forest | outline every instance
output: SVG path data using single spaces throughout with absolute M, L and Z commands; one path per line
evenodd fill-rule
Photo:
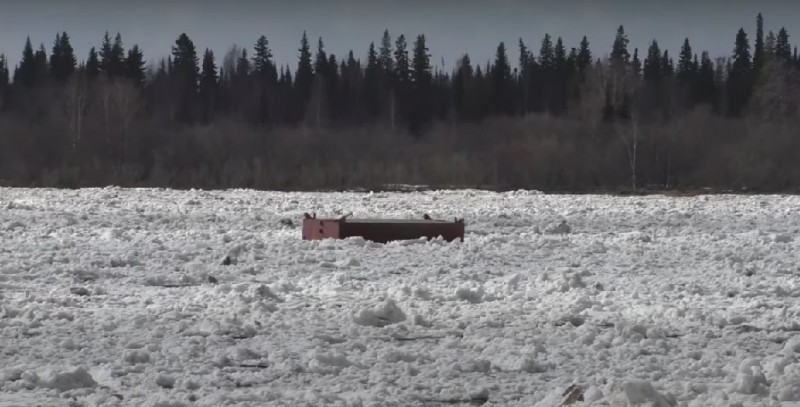
M 647 50 L 631 49 L 623 25 L 605 45 L 591 47 L 588 37 L 573 45 L 551 37 L 498 44 L 491 62 L 474 64 L 466 53 L 450 71 L 435 65 L 424 34 L 396 35 L 386 30 L 361 50 L 338 56 L 327 52 L 323 39 L 300 38 L 297 61 L 275 62 L 267 36 L 260 36 L 249 47 L 233 45 L 220 58 L 210 49 L 201 50 L 186 33 L 173 40 L 170 57 L 149 61 L 139 45 L 127 46 L 121 34 L 107 34 L 85 57 L 76 55 L 67 32 L 59 33 L 49 47 L 25 42 L 19 64 L 11 68 L 0 53 L 0 186 L 68 188 L 102 186 L 196 188 L 248 188 L 282 190 L 337 190 L 399 184 L 425 185 L 438 188 L 534 189 L 551 192 L 631 191 L 636 190 L 794 192 L 800 182 L 800 58 L 785 28 L 766 31 L 761 13 L 756 17 L 754 37 L 743 28 L 732 30 L 730 55 L 712 58 L 707 51 L 694 50 L 688 37 L 677 55 L 671 55 L 654 39 Z

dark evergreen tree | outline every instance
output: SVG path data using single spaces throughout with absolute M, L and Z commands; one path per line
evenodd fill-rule
M 311 91 L 314 78 L 314 71 L 312 65 L 312 57 L 309 42 L 305 30 L 301 39 L 301 45 L 299 49 L 299 56 L 298 65 L 294 79 L 295 99 L 296 105 L 291 116 L 293 121 L 299 120 L 305 115 L 306 105 L 311 95 Z
M 128 52 L 125 61 L 125 76 L 133 82 L 137 87 L 141 88 L 145 85 L 146 77 L 146 63 L 143 52 L 138 45 L 134 45 Z
M 385 30 L 382 37 L 381 45 L 379 49 L 379 63 L 382 70 L 385 75 L 389 76 L 393 75 L 395 69 L 394 65 L 394 61 L 393 46 L 390 34 L 388 30 Z
M 395 42 L 394 61 L 394 71 L 392 75 L 393 84 L 391 90 L 392 97 L 391 110 L 390 115 L 394 118 L 390 121 L 396 124 L 397 117 L 395 112 L 399 112 L 402 119 L 407 119 L 409 114 L 411 87 L 411 69 L 406 40 L 405 35 L 401 34 L 397 38 Z
M 781 28 L 777 35 L 775 49 L 775 55 L 778 60 L 784 63 L 790 63 L 792 60 L 792 52 L 789 40 L 789 34 L 785 28 Z
M 469 120 L 474 117 L 469 110 L 468 97 L 468 93 L 473 82 L 473 70 L 469 56 L 466 53 L 458 62 L 455 73 L 453 77 L 452 85 L 454 102 L 454 108 L 456 113 L 457 119 L 464 120 Z
M 219 96 L 219 78 L 214 53 L 210 49 L 206 49 L 202 61 L 202 68 L 199 85 L 199 96 L 202 103 L 201 114 L 202 123 L 208 123 L 213 120 Z
M 560 115 L 566 112 L 568 96 L 568 85 L 571 74 L 568 70 L 566 49 L 564 45 L 561 37 L 558 37 L 554 49 L 554 56 L 553 79 L 554 87 L 552 95 L 552 103 L 550 111 L 554 114 Z
M 272 60 L 273 56 L 271 49 L 269 47 L 269 43 L 266 37 L 262 35 L 258 39 L 254 47 L 253 65 L 253 69 L 256 76 L 266 83 L 269 84 L 275 84 L 277 81 L 277 71 L 275 65 Z
M 498 46 L 496 51 L 494 63 L 490 70 L 491 72 L 491 84 L 494 113 L 498 114 L 509 115 L 513 114 L 514 107 L 513 92 L 513 85 L 511 73 L 511 69 L 504 42 L 501 42 Z
M 773 31 L 769 31 L 766 37 L 764 46 L 765 52 L 765 60 L 774 60 L 776 56 L 777 37 Z
M 258 122 L 263 123 L 267 123 L 277 120 L 279 106 L 282 105 L 276 97 L 278 78 L 278 74 L 277 69 L 272 59 L 273 55 L 266 36 L 262 35 L 257 40 L 254 47 L 254 54 L 252 62 L 255 85 L 258 95 L 259 112 L 258 113 Z
M 397 39 L 395 44 L 394 59 L 394 78 L 396 83 L 399 88 L 406 88 L 410 82 L 411 78 L 410 76 L 411 72 L 407 48 L 407 43 L 404 35 L 402 33 Z
M 629 40 L 622 25 L 620 25 L 617 30 L 617 31 L 610 56 L 612 65 L 618 69 L 627 66 L 630 62 L 630 56 L 628 49 Z
M 418 131 L 420 127 L 428 123 L 432 118 L 433 78 L 429 50 L 427 46 L 425 35 L 418 35 L 414 45 L 412 62 L 413 98 L 413 113 L 411 120 L 412 131 Z
M 29 87 L 34 85 L 36 80 L 36 67 L 35 54 L 29 37 L 28 36 L 23 50 L 22 57 L 14 76 L 14 83 Z
M 377 119 L 380 114 L 383 101 L 382 94 L 382 85 L 381 81 L 382 75 L 382 69 L 374 43 L 371 41 L 367 56 L 367 63 L 364 74 L 364 87 L 366 108 L 366 112 L 369 118 L 373 120 Z
M 688 38 L 686 38 L 680 52 L 676 78 L 677 78 L 679 84 L 687 86 L 692 83 L 694 71 L 694 60 L 696 56 L 693 52 Z
M 716 87 L 715 68 L 706 50 L 702 54 L 699 66 L 695 88 L 696 88 L 694 102 L 697 104 L 704 104 L 717 108 L 717 96 Z
M 578 52 L 577 61 L 577 66 L 578 70 L 582 75 L 586 69 L 592 65 L 592 59 L 593 59 L 588 40 L 586 36 L 583 36 L 580 45 Z
M 727 92 L 727 106 L 729 115 L 737 116 L 741 115 L 751 96 L 753 85 L 753 66 L 750 51 L 750 45 L 745 31 L 742 27 L 737 34 L 731 65 L 728 71 L 726 88 Z
M 661 58 L 661 72 L 664 77 L 671 77 L 674 73 L 674 63 L 671 57 L 670 58 L 668 50 L 664 50 L 663 54 Z
M 541 96 L 545 110 L 551 113 L 554 113 L 554 102 L 556 89 L 555 78 L 555 58 L 553 44 L 550 35 L 546 33 L 541 42 L 538 58 L 538 70 L 537 75 L 542 84 L 541 91 Z M 508 95 L 504 95 L 501 97 L 508 97 Z
M 757 17 L 757 28 L 752 61 L 753 77 L 758 77 L 764 65 L 766 56 L 764 33 L 764 21 L 761 13 L 759 13 Z
M 56 38 L 53 45 L 50 57 L 50 70 L 52 77 L 58 81 L 63 81 L 70 77 L 74 72 L 77 66 L 77 59 L 74 53 L 74 50 L 70 42 L 70 38 L 65 31 L 61 34 L 57 34 Z
M 631 61 L 631 65 L 633 73 L 634 73 L 634 77 L 638 79 L 642 76 L 643 64 L 639 56 L 638 49 L 639 48 L 635 48 L 634 51 L 633 57 Z
M 43 83 L 48 76 L 49 69 L 47 52 L 46 51 L 44 44 L 40 44 L 39 49 L 35 52 L 34 56 L 35 66 L 35 74 L 36 80 L 39 84 Z
M 644 66 L 643 70 L 644 80 L 649 83 L 659 83 L 663 75 L 662 72 L 662 65 L 661 60 L 662 56 L 660 48 L 656 40 L 654 38 L 649 48 L 647 57 L 644 62 Z
M 120 77 L 125 75 L 126 68 L 124 59 L 125 55 L 121 34 L 117 33 L 113 42 L 111 40 L 108 32 L 106 32 L 103 41 L 101 49 L 99 54 L 100 58 L 100 64 L 99 64 L 101 71 L 111 78 Z
M 95 48 L 96 47 L 92 47 L 89 52 L 85 67 L 86 73 L 89 78 L 93 78 L 100 74 L 100 63 L 98 54 Z
M 172 69 L 170 74 L 178 85 L 178 94 L 179 100 L 177 110 L 177 117 L 184 122 L 190 123 L 194 120 L 199 74 L 198 58 L 195 46 L 191 39 L 183 32 L 172 47 Z
M 519 67 L 520 73 L 518 78 L 521 91 L 521 110 L 524 115 L 531 110 L 530 93 L 532 87 L 531 82 L 532 70 L 534 59 L 531 52 L 520 37 L 518 45 L 519 49 Z
M 10 84 L 10 74 L 8 66 L 7 60 L 4 54 L 0 54 L 0 110 L 5 109 L 5 94 Z

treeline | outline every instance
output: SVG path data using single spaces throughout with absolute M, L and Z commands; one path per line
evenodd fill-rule
M 577 191 L 622 188 L 691 188 L 793 190 L 800 180 L 800 162 L 795 158 L 800 142 L 800 58 L 785 28 L 765 33 L 763 17 L 758 14 L 753 46 L 744 27 L 736 33 L 732 55 L 712 59 L 708 52 L 696 52 L 687 37 L 678 56 L 672 57 L 655 39 L 645 52 L 630 48 L 624 27 L 619 26 L 608 56 L 595 56 L 586 37 L 573 48 L 547 35 L 533 48 L 520 38 L 514 51 L 499 43 L 493 61 L 477 65 L 465 54 L 451 71 L 433 65 L 425 35 L 393 37 L 388 30 L 368 47 L 363 60 L 352 51 L 342 58 L 327 52 L 321 37 L 314 48 L 304 33 L 295 66 L 278 64 L 264 35 L 250 48 L 234 46 L 220 59 L 208 48 L 201 52 L 186 33 L 175 40 L 170 57 L 149 62 L 137 44 L 127 49 L 120 34 L 106 37 L 79 62 L 67 33 L 58 34 L 50 49 L 25 42 L 20 63 L 11 71 L 0 54 L 0 184 L 67 187 L 101 185 L 289 189 L 368 187 L 386 183 L 409 183 L 451 187 L 528 188 Z

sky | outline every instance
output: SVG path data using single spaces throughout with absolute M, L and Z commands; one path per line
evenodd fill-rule
M 418 34 L 425 34 L 433 63 L 451 69 L 459 57 L 468 52 L 473 63 L 484 63 L 492 58 L 499 42 L 505 41 L 512 62 L 518 61 L 518 38 L 537 52 L 543 36 L 548 33 L 555 38 L 561 36 L 567 48 L 577 47 L 583 35 L 588 36 L 595 57 L 609 53 L 617 27 L 623 25 L 629 37 L 631 54 L 637 46 L 642 56 L 654 38 L 676 58 L 685 37 L 689 37 L 695 51 L 709 50 L 712 58 L 731 54 L 737 29 L 743 27 L 753 39 L 756 15 L 763 12 L 766 32 L 783 27 L 800 38 L 800 4 L 791 0 L 615 0 L 403 0 L 103 0 L 0 0 L 0 53 L 5 53 L 11 66 L 18 63 L 26 37 L 37 47 L 42 42 L 49 51 L 57 32 L 67 31 L 80 60 L 84 60 L 90 47 L 99 46 L 105 32 L 121 33 L 126 49 L 137 43 L 143 49 L 146 58 L 153 63 L 169 54 L 170 48 L 179 35 L 184 32 L 194 41 L 200 56 L 205 48 L 213 49 L 219 61 L 233 44 L 251 49 L 259 35 L 267 36 L 278 64 L 296 67 L 300 36 L 306 30 L 315 50 L 318 37 L 322 37 L 327 51 L 343 58 L 352 48 L 357 58 L 365 60 L 370 41 L 379 44 L 384 29 L 389 29 L 393 39 L 404 33 L 411 45 Z

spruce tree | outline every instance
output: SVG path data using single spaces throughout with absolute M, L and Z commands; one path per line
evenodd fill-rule
M 47 52 L 43 43 L 41 43 L 39 49 L 34 53 L 35 69 L 35 75 L 37 83 L 42 83 L 48 76 L 49 69 Z
M 414 113 L 411 120 L 412 130 L 416 130 L 417 126 L 424 125 L 430 121 L 432 114 L 432 101 L 433 93 L 432 84 L 433 78 L 429 50 L 427 46 L 425 35 L 418 35 L 414 45 L 412 61 L 412 71 L 413 89 L 414 95 L 413 99 Z
M 491 74 L 491 86 L 493 97 L 493 101 L 494 113 L 509 115 L 513 113 L 514 102 L 512 95 L 512 82 L 511 69 L 504 42 L 500 42 L 496 51 L 494 63 L 490 70 Z
M 714 65 L 707 51 L 703 51 L 702 54 L 697 77 L 695 99 L 695 104 L 705 104 L 714 107 L 716 106 L 716 77 Z
M 789 34 L 785 28 L 781 28 L 778 33 L 776 40 L 775 51 L 776 59 L 784 63 L 790 63 L 792 60 L 792 52 L 789 40 Z
M 327 54 L 324 48 L 324 44 L 321 36 L 318 40 L 317 52 L 315 56 L 314 66 L 314 70 L 317 75 L 321 75 L 323 76 L 327 75 L 328 65 L 328 59 Z
M 687 85 L 691 83 L 693 76 L 693 65 L 694 63 L 693 58 L 697 57 L 694 55 L 688 38 L 686 38 L 680 52 L 677 70 L 677 79 L 680 84 Z
M 727 97 L 728 115 L 737 116 L 741 115 L 752 94 L 753 80 L 753 65 L 751 57 L 749 40 L 746 33 L 742 27 L 737 33 L 734 51 L 732 60 L 728 74 L 726 87 L 727 89 Z
M 381 45 L 379 49 L 379 58 L 380 66 L 385 76 L 389 76 L 393 75 L 395 69 L 394 65 L 393 46 L 391 37 L 388 29 L 384 31 L 381 42 Z
M 766 54 L 764 35 L 764 21 L 761 13 L 759 13 L 757 17 L 757 28 L 752 61 L 752 67 L 755 78 L 760 74 L 762 67 L 764 66 Z
M 454 100 L 454 106 L 456 113 L 458 119 L 465 120 L 470 120 L 472 116 L 469 110 L 468 95 L 468 91 L 472 85 L 473 71 L 469 55 L 465 54 L 460 59 L 457 65 L 452 84 L 452 89 Z
M 295 75 L 294 82 L 297 93 L 298 102 L 301 104 L 300 109 L 301 109 L 300 116 L 302 116 L 303 107 L 310 96 L 314 73 L 312 65 L 312 57 L 309 43 L 306 32 L 304 30 L 301 40 L 301 45 L 299 49 L 299 57 L 297 69 Z
M 263 35 L 258 38 L 254 47 L 253 65 L 253 69 L 256 76 L 266 83 L 273 84 L 277 82 L 277 72 L 274 64 L 272 60 L 273 56 L 271 49 L 269 47 L 269 43 L 266 37 Z
M 645 82 L 654 83 L 658 83 L 662 77 L 662 65 L 661 60 L 662 56 L 660 48 L 656 40 L 654 38 L 648 50 L 648 54 L 644 62 L 643 74 Z
M 381 110 L 382 101 L 381 94 L 381 84 L 382 70 L 374 42 L 371 42 L 369 48 L 367 56 L 367 63 L 364 74 L 364 89 L 368 117 L 373 120 L 378 118 Z
M 177 115 L 181 120 L 191 123 L 194 119 L 194 109 L 196 101 L 199 73 L 198 58 L 195 46 L 191 39 L 183 32 L 172 47 L 172 69 L 170 74 L 175 80 L 179 87 L 179 103 Z
M 21 60 L 15 73 L 14 84 L 19 83 L 26 87 L 30 87 L 34 85 L 36 81 L 36 74 L 37 70 L 36 65 L 35 54 L 29 36 L 26 40 Z
M 635 48 L 634 51 L 632 62 L 631 61 L 632 69 L 635 78 L 639 79 L 642 73 L 642 63 L 639 57 L 638 48 Z
M 144 54 L 138 45 L 134 45 L 128 52 L 125 61 L 125 76 L 133 82 L 137 87 L 141 88 L 145 85 L 146 75 L 146 62 L 144 59 Z
M 96 47 L 92 47 L 89 52 L 85 67 L 86 71 L 88 77 L 93 78 L 100 74 L 100 63 L 98 54 L 95 48 Z
M 578 52 L 577 61 L 577 67 L 580 73 L 584 73 L 586 69 L 592 65 L 592 55 L 588 40 L 586 36 L 583 36 L 580 45 Z
M 765 60 L 770 60 L 775 58 L 776 56 L 777 37 L 773 31 L 769 31 L 766 37 L 764 46 L 765 52 Z
M 0 100 L 2 100 L 2 92 L 9 86 L 10 82 L 10 74 L 8 66 L 7 60 L 4 54 L 0 54 Z
M 612 66 L 617 67 L 623 67 L 628 65 L 630 61 L 630 56 L 628 49 L 629 40 L 623 26 L 621 24 L 617 30 L 610 57 L 611 58 Z
M 561 37 L 558 37 L 555 44 L 554 51 L 554 76 L 553 103 L 550 111 L 558 115 L 562 114 L 567 110 L 568 90 L 568 82 L 570 78 L 570 73 L 568 72 L 566 48 Z
M 202 68 L 199 85 L 199 96 L 202 103 L 202 119 L 204 123 L 212 122 L 216 108 L 219 89 L 219 78 L 214 53 L 210 49 L 206 49 L 202 61 Z

